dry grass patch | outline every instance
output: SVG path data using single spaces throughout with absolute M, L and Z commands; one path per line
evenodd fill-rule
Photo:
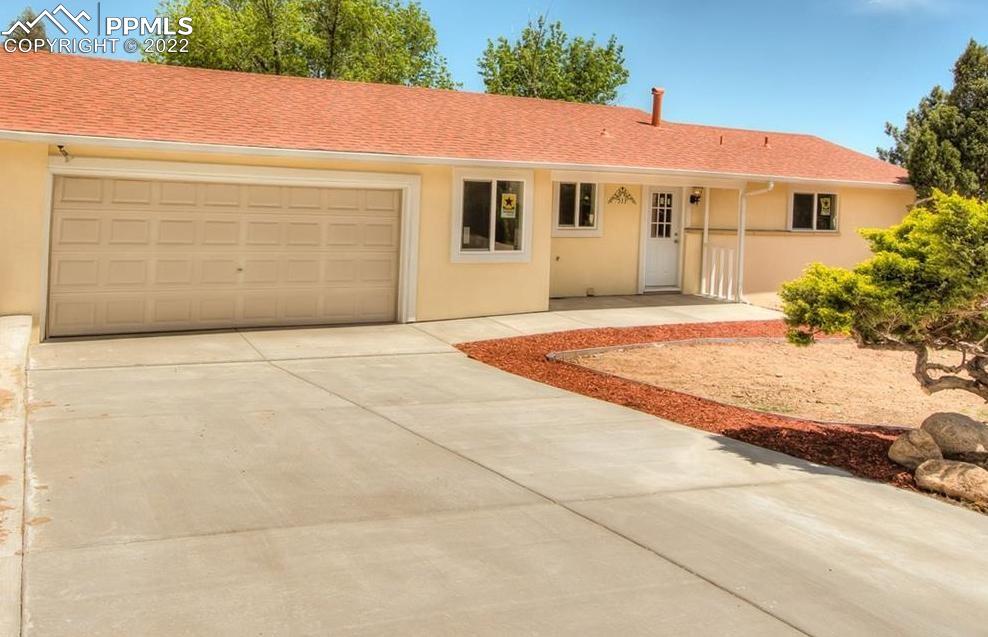
M 681 343 L 662 343 L 652 346 L 616 350 L 579 357 L 570 361 L 594 370 L 740 407 L 812 420 L 852 423 L 917 427 L 927 415 L 939 411 L 957 411 L 980 420 L 988 420 L 988 409 L 978 397 L 960 392 L 944 392 L 926 396 L 912 376 L 913 354 L 909 352 L 867 350 L 859 348 L 851 341 L 834 339 L 821 341 L 810 347 L 796 347 L 780 339 L 752 339 L 731 341 L 700 341 Z

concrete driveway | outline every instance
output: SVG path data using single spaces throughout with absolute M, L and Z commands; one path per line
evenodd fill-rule
M 513 376 L 468 359 L 448 344 L 464 337 L 546 329 L 567 317 L 551 314 L 403 326 L 258 331 L 48 343 L 30 352 L 23 611 L 23 635 L 367 635 L 542 634 L 553 635 L 973 635 L 988 627 L 986 516 Z M 725 317 L 716 307 L 695 320 Z

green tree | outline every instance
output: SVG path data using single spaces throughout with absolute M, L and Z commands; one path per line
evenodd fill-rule
M 27 41 L 31 43 L 32 50 L 39 50 L 48 51 L 47 36 L 45 26 L 42 22 L 38 22 L 26 32 L 22 29 L 17 29 L 17 31 L 6 37 L 5 40 L 11 40 L 16 42 Z M 15 19 L 10 22 L 4 30 L 8 30 L 15 25 L 18 21 L 26 25 L 36 19 L 37 15 L 30 7 L 26 7 Z M 38 45 L 39 41 L 43 43 Z
M 899 225 L 886 229 L 861 231 L 874 255 L 851 270 L 812 264 L 799 279 L 784 284 L 780 293 L 790 341 L 809 345 L 818 334 L 850 334 L 865 348 L 907 350 L 915 353 L 914 375 L 927 394 L 952 389 L 966 390 L 988 401 L 988 202 L 934 191 L 927 206 L 914 208 Z
M 166 0 L 160 13 L 176 19 L 185 16 L 191 17 L 193 29 L 188 52 L 149 52 L 144 55 L 146 61 L 187 66 L 276 74 L 449 88 L 454 87 L 445 59 L 439 54 L 436 34 L 427 14 L 415 2 L 404 4 L 398 0 Z
M 305 0 L 304 11 L 311 24 L 310 62 L 312 74 L 318 77 L 445 88 L 455 88 L 445 59 L 439 54 L 437 36 L 427 13 L 416 3 L 403 4 L 396 0 Z
M 578 36 L 571 39 L 565 32 L 560 22 L 548 24 L 544 16 L 527 25 L 516 42 L 512 43 L 500 36 L 496 41 L 488 40 L 486 48 L 477 63 L 488 93 L 533 97 L 599 104 L 613 103 L 617 96 L 617 89 L 627 82 L 629 75 L 623 54 L 623 48 L 612 35 L 603 47 L 592 37 L 588 40 Z
M 907 168 L 911 182 L 922 197 L 929 196 L 933 189 L 979 198 L 988 198 L 988 48 L 972 40 L 953 66 L 954 85 L 949 91 L 936 85 L 906 117 L 905 125 L 901 128 L 887 122 L 886 132 L 894 142 L 891 148 L 878 149 L 879 157 Z

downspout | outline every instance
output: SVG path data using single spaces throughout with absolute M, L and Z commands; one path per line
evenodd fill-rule
M 767 187 L 757 190 L 749 192 L 746 190 L 740 192 L 737 247 L 736 291 L 735 297 L 738 302 L 744 302 L 743 290 L 745 244 L 747 201 L 748 197 L 761 195 L 772 191 L 775 185 L 774 181 L 769 181 Z

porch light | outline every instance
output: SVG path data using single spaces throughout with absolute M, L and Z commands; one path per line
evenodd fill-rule
M 694 205 L 700 203 L 702 196 L 702 188 L 698 187 L 693 187 L 691 193 L 689 197 L 689 204 Z

